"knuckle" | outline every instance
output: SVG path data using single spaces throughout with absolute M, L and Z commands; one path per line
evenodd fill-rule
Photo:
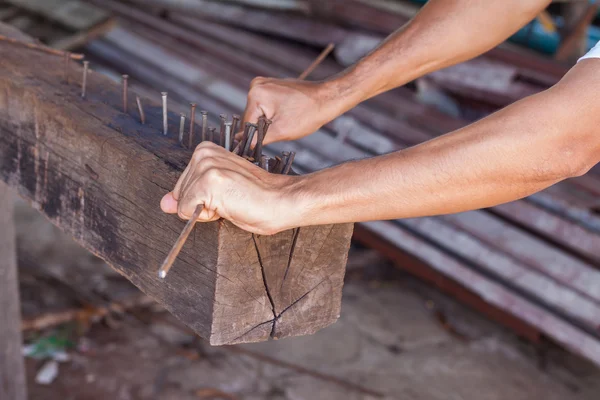
M 215 166 L 209 168 L 207 168 L 204 173 L 204 177 L 207 183 L 209 184 L 213 184 L 222 182 L 224 178 L 224 174 L 223 171 Z
M 253 78 L 251 82 L 251 88 L 258 85 L 262 84 L 266 79 L 267 78 L 260 76 L 256 76 L 258 77 Z

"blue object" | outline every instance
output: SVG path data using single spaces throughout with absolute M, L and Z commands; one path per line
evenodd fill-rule
M 508 39 L 509 41 L 520 44 L 546 54 L 554 54 L 559 48 L 561 41 L 560 35 L 556 32 L 547 32 L 539 21 L 536 18 Z M 587 32 L 588 39 L 586 46 L 586 51 L 595 46 L 600 40 L 600 28 L 590 25 Z M 558 28 L 562 25 L 562 18 L 554 18 L 555 23 Z M 412 0 L 414 3 L 425 4 L 428 0 Z M 596 0 L 591 0 L 592 3 Z

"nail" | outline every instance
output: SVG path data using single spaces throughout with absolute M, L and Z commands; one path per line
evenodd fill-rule
M 234 150 L 234 151 L 237 155 L 242 156 L 244 148 L 245 148 L 248 136 L 249 129 L 250 127 L 250 123 L 246 123 L 244 129 L 241 140 L 238 144 Z
M 268 164 L 273 164 L 269 166 L 271 167 L 271 173 L 278 174 L 283 170 L 284 166 L 281 157 L 277 156 Z
M 225 123 L 227 118 L 227 114 L 220 114 L 220 123 L 219 140 L 219 144 L 223 147 L 225 148 Z
M 214 141 L 215 131 L 216 133 L 216 128 L 212 127 L 208 129 L 208 139 L 211 143 L 212 142 Z
M 183 138 L 185 126 L 185 121 L 186 117 L 184 113 L 181 113 L 180 116 L 180 121 L 179 138 L 179 142 L 183 147 Z
M 88 72 L 89 66 L 89 61 L 84 61 L 83 64 L 84 68 L 83 71 L 82 90 L 81 97 L 84 98 L 86 97 L 87 79 Z
M 64 79 L 67 85 L 69 84 L 69 72 L 71 53 L 69 52 L 65 52 L 64 55 Z
M 283 172 L 281 172 L 285 175 L 289 174 L 290 171 L 294 160 L 295 156 L 296 153 L 292 151 L 293 152 L 289 152 L 286 158 L 285 167 L 284 165 Z
M 166 92 L 161 92 L 162 97 L 163 111 L 163 134 L 166 136 L 168 132 L 168 118 L 167 103 L 167 99 L 168 93 Z
M 128 98 L 128 80 L 129 76 L 125 74 L 123 75 L 122 76 L 122 85 L 123 95 L 122 93 L 123 101 L 123 112 L 127 114 L 128 106 L 127 108 Z
M 260 161 L 260 167 L 265 170 L 268 171 L 268 158 L 265 156 L 261 156 Z
M 158 278 L 164 279 L 172 267 L 178 255 L 194 227 L 204 206 L 202 205 L 197 205 L 195 210 L 183 229 L 168 255 L 158 271 Z
M 140 116 L 140 120 L 142 124 L 145 124 L 145 115 L 141 101 L 140 97 L 138 96 L 136 96 L 136 100 L 138 108 L 138 111 Z
M 238 126 L 240 119 L 241 119 L 239 115 L 235 114 L 232 117 L 232 126 L 231 130 L 233 136 L 234 135 L 237 133 Z
M 208 122 L 207 117 L 208 119 L 208 115 L 207 111 L 201 111 L 202 121 L 202 125 L 201 140 L 202 142 L 207 140 L 207 134 Z
M 250 155 L 247 153 L 251 150 L 250 149 L 255 133 L 257 129 L 257 125 L 251 123 L 248 129 L 248 137 L 242 154 L 245 155 Z
M 262 155 L 263 143 L 265 135 L 265 133 L 266 117 L 262 116 L 258 118 L 258 120 L 257 143 L 255 147 L 254 156 L 255 159 L 259 159 Z
M 189 131 L 188 138 L 188 148 L 192 148 L 193 147 L 193 143 L 194 131 L 195 121 L 196 107 L 197 107 L 196 103 L 190 103 L 191 108 L 190 121 Z
M 225 125 L 225 148 L 227 151 L 231 151 L 232 143 L 232 122 L 226 122 Z

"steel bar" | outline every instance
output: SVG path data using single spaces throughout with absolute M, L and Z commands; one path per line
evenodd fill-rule
M 143 124 L 145 124 L 145 113 L 142 105 L 141 100 L 139 96 L 136 96 L 136 102 L 138 107 L 138 111 L 140 116 L 140 122 Z
M 123 74 L 125 75 L 122 75 L 122 92 L 123 108 L 123 112 L 127 114 L 128 108 L 128 80 L 129 76 L 127 74 Z
M 83 54 L 79 54 L 67 52 L 50 48 L 45 46 L 32 43 L 26 42 L 12 38 L 2 35 L 0 35 L 0 41 L 1 41 L 17 45 L 44 52 L 50 54 L 63 57 L 68 57 L 73 60 L 81 60 L 85 57 Z
M 248 132 L 244 147 L 242 151 L 242 156 L 250 155 L 249 154 L 249 150 L 250 152 L 252 142 L 254 138 L 255 133 L 257 129 L 257 125 L 250 123 L 248 123 Z
M 168 118 L 167 99 L 168 93 L 166 92 L 161 92 L 162 97 L 162 101 L 163 121 L 163 134 L 166 136 L 168 133 Z
M 208 119 L 208 115 L 207 111 L 201 111 L 202 122 L 201 141 L 203 142 L 207 140 Z
M 198 205 L 179 236 L 165 260 L 158 271 L 158 278 L 164 279 L 172 267 L 178 255 L 194 227 L 204 206 L 200 204 Z
M 225 148 L 227 151 L 231 151 L 232 143 L 232 122 L 226 122 L 225 125 Z
M 86 97 L 87 82 L 87 78 L 89 67 L 89 61 L 85 61 L 84 60 L 83 65 L 84 66 L 83 71 L 82 88 L 81 97 L 84 98 Z
M 330 42 L 327 46 L 313 62 L 313 63 L 306 68 L 298 77 L 299 80 L 303 80 L 307 78 L 322 62 L 335 48 L 335 44 Z
M 185 118 L 186 118 L 184 113 L 181 113 L 180 115 L 180 119 L 179 136 L 178 138 L 180 145 L 184 146 L 183 145 L 183 139 L 185 127 Z
M 194 139 L 195 117 L 196 111 L 196 107 L 197 107 L 196 103 L 190 103 L 191 109 L 190 118 L 190 122 L 188 140 L 188 148 L 192 148 L 193 147 Z M 204 119 L 204 114 L 203 117 Z

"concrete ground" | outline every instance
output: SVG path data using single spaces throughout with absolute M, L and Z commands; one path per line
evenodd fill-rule
M 135 308 L 116 320 L 100 321 L 75 336 L 76 347 L 68 351 L 70 360 L 60 363 L 57 378 L 48 385 L 35 384 L 35 377 L 45 361 L 27 359 L 30 398 L 47 400 L 96 399 L 134 400 L 155 399 L 326 400 L 391 399 L 416 400 L 596 400 L 600 391 L 600 369 L 551 345 L 538 349 L 521 341 L 510 332 L 461 306 L 454 301 L 389 266 L 386 262 L 362 250 L 354 250 L 344 291 L 342 315 L 338 322 L 314 335 L 240 346 L 212 347 L 193 335 L 175 319 L 158 307 Z M 35 272 L 45 268 L 57 272 L 55 276 L 87 276 L 82 282 L 96 282 L 93 291 L 118 281 L 119 289 L 128 286 L 105 265 L 90 257 L 26 207 L 20 207 L 18 214 L 20 247 L 29 249 L 21 258 L 29 261 L 22 267 L 23 308 L 27 315 L 44 314 L 49 308 L 67 304 L 65 290 L 56 291 L 51 283 L 32 280 L 31 260 L 36 260 Z M 27 334 L 28 342 L 46 332 Z

